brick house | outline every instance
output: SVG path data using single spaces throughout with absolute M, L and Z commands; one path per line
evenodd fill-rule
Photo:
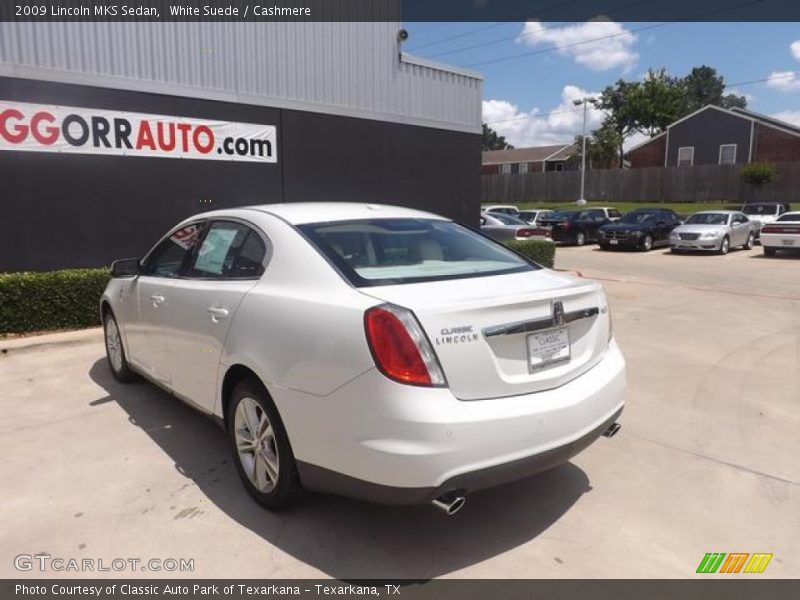
M 488 175 L 571 170 L 578 167 L 569 160 L 577 154 L 578 149 L 575 143 L 566 144 L 487 151 L 482 152 L 482 163 L 481 174 Z
M 751 111 L 737 108 L 729 109 L 709 105 L 667 126 L 667 130 L 628 151 L 627 155 L 631 168 L 720 164 L 745 164 L 751 162 L 785 162 L 800 161 L 800 127 Z

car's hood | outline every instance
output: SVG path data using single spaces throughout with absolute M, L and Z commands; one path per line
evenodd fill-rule
M 728 225 L 714 225 L 692 224 L 684 224 L 674 229 L 673 232 L 678 234 L 683 233 L 696 233 L 700 234 L 713 233 L 725 233 L 728 229 Z

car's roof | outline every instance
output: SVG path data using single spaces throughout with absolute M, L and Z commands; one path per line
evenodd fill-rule
M 788 211 L 780 215 L 782 217 L 788 215 L 796 216 L 800 216 L 800 211 Z
M 659 208 L 642 207 L 640 208 L 636 208 L 628 212 L 673 212 L 672 209 L 663 208 Z
M 495 204 L 491 205 L 488 205 L 483 208 L 483 210 L 488 210 L 494 208 L 510 208 L 517 209 L 517 205 L 512 205 Z
M 761 202 L 756 202 L 746 203 L 742 206 L 745 207 L 752 206 L 769 205 L 784 205 L 788 204 L 788 202 L 776 201 L 763 201 Z
M 209 212 L 196 217 L 245 216 L 244 213 L 255 211 L 276 216 L 293 225 L 312 223 L 384 218 L 417 218 L 446 220 L 444 217 L 423 211 L 390 205 L 359 203 L 335 202 L 298 202 L 290 203 L 255 205 Z
M 732 214 L 739 213 L 742 211 L 736 210 L 725 210 L 721 209 L 719 210 L 714 210 L 698 211 L 691 214 Z

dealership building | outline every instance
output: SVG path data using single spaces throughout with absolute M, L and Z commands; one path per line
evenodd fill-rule
M 41 270 L 108 265 L 114 258 L 142 255 L 172 224 L 194 213 L 231 206 L 296 201 L 345 201 L 396 204 L 429 210 L 470 225 L 477 224 L 480 199 L 481 76 L 473 72 L 420 59 L 403 52 L 399 22 L 208 23 L 204 22 L 161 23 L 1 22 L 0 27 L 0 173 L 4 211 L 0 223 L 0 271 Z

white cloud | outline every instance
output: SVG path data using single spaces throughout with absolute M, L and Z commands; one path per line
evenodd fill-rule
M 560 54 L 573 58 L 576 63 L 597 71 L 603 71 L 622 66 L 626 71 L 634 66 L 639 56 L 632 48 L 638 38 L 623 26 L 606 18 L 598 18 L 587 22 L 561 27 L 546 27 L 539 21 L 533 20 L 525 23 L 522 31 L 516 41 L 530 46 L 551 45 L 557 48 Z
M 511 144 L 518 147 L 564 144 L 571 142 L 582 132 L 582 107 L 576 107 L 572 100 L 598 95 L 573 85 L 567 85 L 562 89 L 561 102 L 555 107 L 544 112 L 537 108 L 524 113 L 516 105 L 504 100 L 487 100 L 483 102 L 483 120 Z M 590 105 L 587 111 L 587 133 L 601 125 L 604 116 L 603 112 Z
M 800 40 L 793 42 L 790 46 L 791 51 L 793 55 L 796 60 L 800 61 Z
M 789 123 L 800 126 L 800 110 L 787 110 L 772 114 L 771 116 L 776 119 L 788 122 Z
M 770 87 L 779 91 L 788 92 L 796 91 L 800 90 L 800 79 L 795 71 L 774 71 L 769 76 L 766 83 L 768 87 Z

